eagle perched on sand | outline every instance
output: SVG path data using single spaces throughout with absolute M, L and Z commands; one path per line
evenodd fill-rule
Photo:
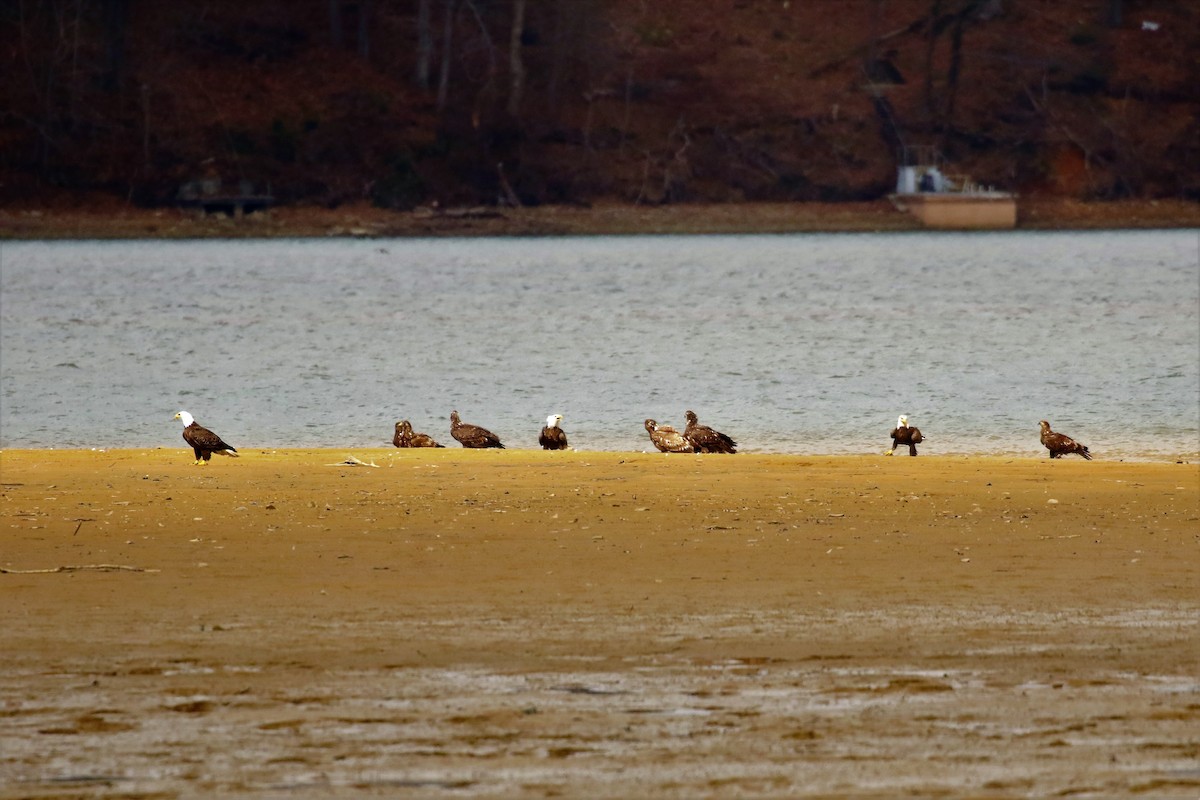
M 453 438 L 459 442 L 465 448 L 476 449 L 491 448 L 504 449 L 504 446 L 496 435 L 486 429 L 476 425 L 461 422 L 457 411 L 452 411 L 450 417 L 450 431 Z
M 891 449 L 885 451 L 884 455 L 891 456 L 899 445 L 908 445 L 910 456 L 917 456 L 916 444 L 923 442 L 923 437 L 919 428 L 908 426 L 908 419 L 906 415 L 899 415 L 897 424 L 890 435 L 893 443 Z
M 407 420 L 402 420 L 396 423 L 394 435 L 392 442 L 396 448 L 442 448 L 445 447 L 425 433 L 414 433 L 411 423 Z
M 195 465 L 206 465 L 214 452 L 222 455 L 237 456 L 236 449 L 224 442 L 219 435 L 198 424 L 190 413 L 186 411 L 179 411 L 174 418 L 182 421 L 184 426 L 183 435 L 184 440 L 193 448 L 196 460 Z
M 568 448 L 567 436 L 561 427 L 563 416 L 559 414 L 551 414 L 546 419 L 546 424 L 542 429 L 539 435 L 538 442 L 544 450 L 564 450 Z
M 679 432 L 671 426 L 667 425 L 660 426 L 654 419 L 646 419 L 644 425 L 650 437 L 651 441 L 658 450 L 665 453 L 695 453 L 695 447 Z
M 1039 422 L 1040 428 L 1040 441 L 1049 451 L 1049 456 L 1052 460 L 1073 453 L 1081 455 L 1085 460 L 1092 460 L 1088 447 L 1077 442 L 1068 436 L 1052 431 L 1048 421 L 1043 420 Z
M 698 424 L 698 416 L 691 410 L 687 410 L 685 415 L 687 423 L 683 435 L 697 453 L 722 453 L 731 454 L 736 453 L 737 443 L 731 437 L 708 426 Z

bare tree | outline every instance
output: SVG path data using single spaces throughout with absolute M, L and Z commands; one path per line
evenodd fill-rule
M 443 0 L 443 25 L 441 58 L 437 99 L 437 108 L 439 112 L 444 111 L 448 98 L 452 58 L 452 43 L 454 27 L 454 18 L 456 10 L 456 0 Z
M 417 86 L 423 90 L 428 90 L 430 83 L 430 76 L 433 47 L 432 14 L 432 0 L 418 0 L 417 19 L 417 47 L 416 70 L 415 78 Z
M 967 18 L 974 9 L 975 3 L 971 0 L 965 0 L 962 7 L 955 16 L 952 29 L 950 61 L 947 73 L 946 87 L 947 95 L 945 105 L 945 124 L 950 124 L 954 117 L 958 88 L 962 65 L 962 44 Z
M 526 6 L 526 0 L 514 0 L 511 30 L 510 35 L 510 90 L 507 107 L 508 114 L 515 118 L 518 114 L 524 86 L 525 74 L 522 49 L 522 43 Z
M 341 0 L 329 0 L 328 8 L 329 10 L 331 45 L 335 48 L 340 49 L 343 45 L 343 30 Z
M 369 34 L 369 28 L 372 5 L 372 0 L 359 0 L 357 8 L 358 16 L 357 35 L 358 51 L 361 58 L 368 59 L 370 55 Z
M 103 81 L 105 88 L 111 91 L 116 89 L 120 82 L 124 64 L 125 34 L 127 20 L 128 0 L 105 0 L 103 8 L 104 16 L 106 67 Z
M 926 53 L 925 98 L 931 125 L 939 129 L 944 129 L 952 124 L 956 108 L 957 93 L 962 72 L 965 33 L 972 20 L 976 18 L 986 0 L 958 0 L 949 11 L 945 7 L 945 0 L 931 0 L 928 22 L 928 37 Z M 934 85 L 934 61 L 937 40 L 948 26 L 951 32 L 949 62 L 940 99 Z
M 486 55 L 486 66 L 484 72 L 484 78 L 476 95 L 471 114 L 473 127 L 479 128 L 483 119 L 483 113 L 495 96 L 495 86 L 498 72 L 497 59 L 497 50 L 483 13 L 477 0 L 464 0 L 466 7 L 471 13 L 478 27 L 481 49 Z
M 1123 0 L 1108 0 L 1107 19 L 1108 25 L 1115 28 L 1121 26 L 1123 19 Z
M 542 5 L 542 24 L 550 30 L 550 44 L 548 56 L 539 66 L 538 70 L 545 78 L 541 99 L 549 109 L 560 109 L 565 93 L 581 88 L 584 94 L 591 92 L 594 98 L 596 89 L 594 82 L 597 75 L 604 75 L 612 66 L 604 41 L 605 32 L 613 30 L 599 7 L 601 0 L 573 0 L 569 3 L 557 2 Z M 540 8 L 536 3 L 531 10 L 535 12 Z M 627 59 L 617 57 L 621 62 Z
M 934 94 L 934 60 L 937 39 L 940 35 L 940 21 L 943 5 L 943 0 L 931 0 L 930 9 L 928 15 L 928 27 L 925 58 L 925 83 L 924 88 L 926 109 L 928 116 L 931 121 L 936 117 L 937 109 Z

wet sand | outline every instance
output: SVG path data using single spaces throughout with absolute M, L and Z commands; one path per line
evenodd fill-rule
M 0 797 L 693 797 L 1100 796 L 1195 797 L 1200 791 L 1200 471 L 1196 464 L 939 457 L 664 456 L 660 454 L 437 450 L 253 450 L 197 468 L 180 449 L 0 452 L 0 625 Z M 351 455 L 378 468 L 340 464 Z

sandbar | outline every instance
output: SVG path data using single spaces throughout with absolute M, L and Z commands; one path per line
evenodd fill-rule
M 655 454 L 651 453 L 360 449 L 254 450 L 198 468 L 181 448 L 77 451 L 7 450 L 0 453 L 0 625 L 0 797 L 677 797 L 1114 796 L 1195 797 L 1200 782 L 1200 465 L 1025 458 Z

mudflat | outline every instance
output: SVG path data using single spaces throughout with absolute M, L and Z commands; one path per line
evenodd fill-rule
M 1197 464 L 957 457 L 669 456 L 649 453 L 432 450 L 252 450 L 199 467 L 180 449 L 0 452 L 0 797 L 594 797 L 1197 796 L 1200 786 L 1200 468 Z
M 538 236 L 665 234 L 736 234 L 913 231 L 922 229 L 920 222 L 885 199 L 873 201 L 832 203 L 804 202 L 645 205 L 609 202 L 586 206 L 549 206 L 514 208 L 418 209 L 408 213 L 353 203 L 334 209 L 317 206 L 284 206 L 238 219 L 219 215 L 201 217 L 178 208 L 143 209 L 111 202 L 88 205 L 26 209 L 0 208 L 0 239 L 223 238 L 321 237 Z M 1030 230 L 1071 230 L 1173 228 L 1200 227 L 1200 202 L 1167 199 L 1085 202 L 1064 198 L 1022 196 L 1018 206 L 1018 228 Z

